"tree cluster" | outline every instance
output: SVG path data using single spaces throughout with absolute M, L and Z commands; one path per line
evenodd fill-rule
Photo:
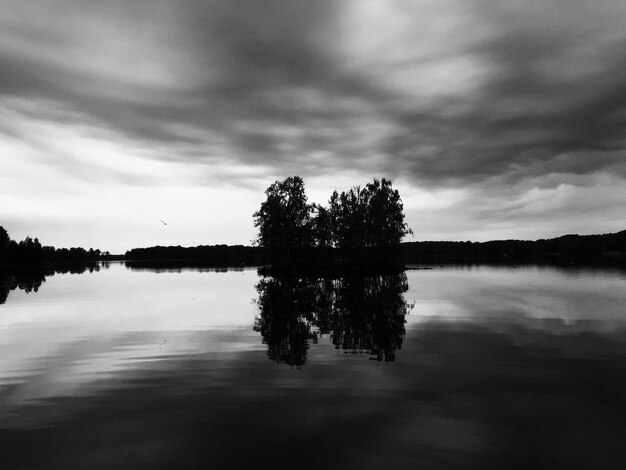
M 131 266 L 142 266 L 141 262 L 156 262 L 173 267 L 180 266 L 216 266 L 223 267 L 227 266 L 260 265 L 264 263 L 264 250 L 260 248 L 240 245 L 229 246 L 223 245 L 202 245 L 194 247 L 170 246 L 156 246 L 144 248 L 136 248 L 126 251 L 124 257 Z
M 266 199 L 261 205 L 259 210 L 253 214 L 254 224 L 258 229 L 257 245 L 267 249 L 274 263 L 281 260 L 291 260 L 304 257 L 320 256 L 320 250 L 337 250 L 345 257 L 353 258 L 371 249 L 387 251 L 398 247 L 403 237 L 411 232 L 404 220 L 403 205 L 398 191 L 393 189 L 391 181 L 384 178 L 380 180 L 375 179 L 363 187 L 357 186 L 341 193 L 333 192 L 326 206 L 308 202 L 302 178 L 294 176 L 281 181 L 276 181 L 265 191 Z M 311 249 L 318 249 L 313 255 Z
M 20 264 L 63 263 L 68 263 L 94 261 L 105 259 L 109 256 L 109 252 L 102 252 L 98 249 L 86 249 L 78 247 L 66 248 L 56 248 L 52 246 L 42 246 L 38 239 L 27 236 L 25 239 L 20 241 L 12 240 L 6 230 L 0 225 L 0 264 L 7 263 L 19 265 Z

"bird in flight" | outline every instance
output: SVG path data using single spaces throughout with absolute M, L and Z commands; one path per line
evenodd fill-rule
M 167 223 L 161 219 L 160 218 L 161 223 L 166 226 L 169 225 L 171 224 Z

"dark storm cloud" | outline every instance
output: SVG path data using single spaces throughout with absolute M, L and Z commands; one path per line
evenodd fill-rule
M 71 106 L 134 138 L 194 145 L 208 144 L 216 133 L 224 145 L 221 153 L 234 158 L 283 157 L 280 146 L 291 140 L 292 155 L 303 151 L 306 146 L 316 147 L 341 128 L 341 122 L 352 114 L 350 107 L 341 104 L 359 91 L 360 84 L 352 78 L 341 76 L 327 51 L 332 50 L 325 43 L 332 34 L 335 10 L 332 2 L 242 2 L 214 1 L 210 2 L 186 2 L 182 11 L 172 11 L 161 2 L 155 7 L 149 2 L 139 2 L 126 12 L 126 2 L 104 7 L 83 2 L 66 2 L 60 12 L 45 3 L 20 9 L 8 23 L 9 46 L 1 49 L 0 65 L 4 71 L 0 80 L 0 88 L 5 95 L 52 99 Z M 172 84 L 151 83 L 151 77 L 141 77 L 135 82 L 132 75 L 115 68 L 154 61 L 172 75 Z M 86 26 L 73 27 L 72 21 L 61 20 L 60 15 L 68 15 L 78 23 L 95 21 L 102 30 L 92 36 Z M 125 63 L 112 56 L 106 41 L 117 41 L 128 57 Z M 143 25 L 147 22 L 161 23 L 167 34 L 158 28 L 145 32 Z M 19 27 L 20 22 L 31 23 L 27 41 Z M 104 68 L 95 60 L 100 54 L 111 69 Z M 172 53 L 163 58 L 159 49 L 166 45 Z M 52 41 L 52 48 L 41 46 Z M 169 158 L 186 158 L 184 154 Z
M 442 11 L 436 2 L 361 3 L 392 9 L 407 23 L 401 32 L 382 15 L 374 29 L 355 32 L 351 22 L 361 2 L 305 1 L 192 1 L 172 3 L 163 1 L 69 2 L 3 2 L 7 7 L 0 31 L 0 93 L 5 96 L 57 102 L 139 144 L 154 148 L 157 158 L 198 162 L 227 161 L 313 175 L 366 166 L 371 174 L 403 175 L 427 185 L 478 183 L 494 178 L 502 184 L 518 183 L 548 174 L 586 175 L 603 170 L 626 177 L 624 162 L 626 111 L 626 10 L 620 2 L 551 1 L 547 2 L 443 2 L 465 15 L 457 28 L 419 35 L 420 21 L 437 20 Z M 429 93 L 436 81 L 423 70 L 444 68 L 460 59 L 476 65 L 478 72 L 470 87 L 455 90 L 456 82 L 447 83 L 452 72 L 442 75 L 443 92 Z M 345 37 L 351 36 L 364 50 L 352 54 Z M 399 61 L 387 60 L 400 50 L 406 55 Z M 379 49 L 365 47 L 376 38 L 381 38 Z
M 397 115 L 399 130 L 388 142 L 388 152 L 397 155 L 416 174 L 428 181 L 452 180 L 481 181 L 490 176 L 503 175 L 508 182 L 550 173 L 588 174 L 605 169 L 625 176 L 626 74 L 626 36 L 622 29 L 626 18 L 624 6 L 614 2 L 599 5 L 580 2 L 511 2 L 507 3 L 475 2 L 476 27 L 482 26 L 491 31 L 487 38 L 468 46 L 464 53 L 487 65 L 488 69 L 483 85 L 471 95 L 459 99 L 470 102 L 467 111 L 443 118 L 440 106 L 459 106 L 457 102 L 441 102 L 429 111 Z M 423 159 L 425 147 L 436 149 Z

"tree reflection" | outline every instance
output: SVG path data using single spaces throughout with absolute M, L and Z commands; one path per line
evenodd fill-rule
M 46 273 L 42 271 L 27 271 L 23 272 L 8 274 L 0 274 L 0 304 L 5 303 L 8 297 L 9 292 L 16 289 L 20 289 L 27 293 L 37 292 L 46 278 Z
M 32 292 L 36 293 L 49 276 L 53 276 L 56 274 L 77 274 L 98 272 L 103 265 L 106 270 L 109 266 L 108 263 L 89 262 L 91 263 L 59 263 L 52 266 L 34 266 L 26 268 L 12 266 L 10 270 L 0 271 L 0 304 L 5 303 L 10 292 L 14 290 L 21 290 L 28 294 Z
M 404 299 L 402 294 L 408 289 L 407 275 L 403 272 L 373 276 L 354 276 L 335 279 L 329 278 L 264 277 L 256 286 L 259 295 L 257 301 L 260 312 L 255 322 L 254 330 L 261 333 L 264 342 L 268 347 L 268 355 L 273 361 L 299 367 L 305 364 L 309 343 L 316 343 L 321 336 L 328 336 L 336 349 L 369 354 L 372 360 L 390 362 L 395 360 L 396 350 L 400 349 L 405 333 L 405 316 L 412 307 Z

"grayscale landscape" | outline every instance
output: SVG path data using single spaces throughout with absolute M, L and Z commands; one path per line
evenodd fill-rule
M 620 469 L 626 458 L 626 1 L 520 0 L 0 0 L 0 468 L 10 470 L 125 469 Z

